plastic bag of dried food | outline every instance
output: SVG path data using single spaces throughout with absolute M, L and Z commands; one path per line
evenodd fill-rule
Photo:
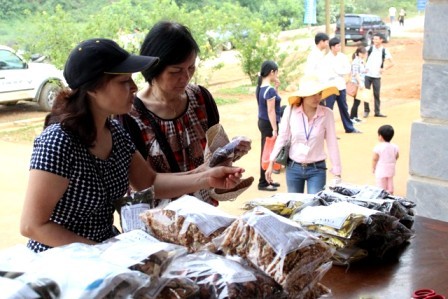
M 378 213 L 370 216 L 371 222 L 366 226 L 367 236 L 356 245 L 368 251 L 370 257 L 377 258 L 382 258 L 390 249 L 397 248 L 408 241 L 414 234 L 414 232 L 405 226 L 395 217 L 382 213 Z
M 135 230 L 130 232 L 121 234 L 104 242 L 104 243 L 95 246 L 100 248 L 100 258 L 113 264 L 142 272 L 152 277 L 159 277 L 166 267 L 171 263 L 174 258 L 187 254 L 187 250 L 185 247 L 169 243 L 162 242 L 149 235 L 145 232 L 140 230 Z
M 214 241 L 226 255 L 237 255 L 251 262 L 282 285 L 287 293 L 298 288 L 306 286 L 312 281 L 320 265 L 329 261 L 333 253 L 333 249 L 306 231 L 298 224 L 274 213 L 263 207 L 257 207 L 238 218 L 222 235 Z
M 141 213 L 154 207 L 154 187 L 152 186 L 144 190 L 136 192 L 133 192 L 129 195 L 119 198 L 113 202 L 114 207 L 120 216 L 120 222 L 123 232 L 128 232 L 132 230 L 139 229 L 145 229 L 145 226 L 139 216 Z
M 140 215 L 142 220 L 156 238 L 162 241 L 168 242 L 184 246 L 192 253 L 201 249 L 214 238 L 222 233 L 222 232 L 237 218 L 191 196 L 186 195 L 172 202 L 162 209 L 152 209 L 145 212 Z
M 13 299 L 55 299 L 60 298 L 60 290 L 58 285 L 53 281 L 49 279 L 45 278 L 40 278 L 35 281 L 26 283 L 19 281 L 15 279 L 11 279 L 0 277 L 0 284 L 1 296 L 2 298 Z
M 238 146 L 241 142 L 245 142 L 250 143 L 251 141 L 248 137 L 240 136 L 235 138 L 224 146 L 216 149 L 213 153 L 209 162 L 209 167 L 214 167 L 219 165 L 223 165 L 228 166 L 232 164 L 232 162 L 237 160 L 241 157 L 241 153 L 238 152 Z
M 149 298 L 154 298 L 157 294 L 158 288 L 156 282 L 147 275 L 138 271 L 133 271 L 127 268 L 109 262 L 104 260 L 100 257 L 101 250 L 93 246 L 77 243 L 51 249 L 40 253 L 41 258 L 32 263 L 28 271 L 16 279 L 25 283 L 32 283 L 46 277 L 55 283 L 60 289 L 60 298 L 131 298 L 136 291 L 145 288 Z
M 403 198 L 390 195 L 383 198 L 373 198 L 370 195 L 366 197 L 357 195 L 352 198 L 342 194 L 347 193 L 336 188 L 331 191 L 322 191 L 317 196 L 321 204 L 328 205 L 338 202 L 345 201 L 370 209 L 376 210 L 398 218 L 402 224 L 409 228 L 412 228 L 414 220 L 414 214 L 413 207 L 415 207 L 414 203 Z M 382 189 L 375 187 L 371 188 L 365 186 L 358 189 L 366 188 L 372 191 L 373 189 L 375 194 L 382 196 Z M 339 190 L 344 193 L 339 194 Z
M 251 267 L 245 262 L 238 258 L 231 259 L 205 251 L 195 253 L 180 257 L 173 261 L 163 275 L 164 278 L 172 279 L 187 278 L 195 283 L 200 288 L 196 298 L 226 298 L 230 299 L 249 298 L 286 298 L 281 286 L 270 277 L 258 269 Z M 180 296 L 176 298 L 186 298 L 188 297 Z
M 323 206 L 307 207 L 300 212 L 302 213 L 295 214 L 292 219 L 308 230 L 324 234 L 332 235 L 343 238 L 351 238 L 354 231 L 358 226 L 369 221 L 369 216 L 379 212 L 369 209 L 347 202 L 338 202 L 328 206 Z
M 361 191 L 362 187 L 360 186 L 351 184 L 343 183 L 344 184 L 339 184 L 334 186 L 330 186 L 329 189 L 334 192 L 344 195 L 349 196 L 353 196 L 357 194 Z
M 35 260 L 39 258 L 38 254 L 28 248 L 27 248 L 25 244 L 18 244 L 11 247 L 0 250 L 0 277 L 13 278 L 21 275 L 26 272 L 30 264 Z
M 307 277 L 308 284 L 304 285 L 300 284 L 292 285 L 288 290 L 288 299 L 296 299 L 298 298 L 303 299 L 307 298 L 312 299 L 320 298 L 324 294 L 330 293 L 327 288 L 319 283 L 319 282 L 332 266 L 332 262 L 330 261 L 321 265 L 313 271 L 309 273 L 304 274 L 303 277 Z M 298 281 L 305 280 L 303 278 Z
M 316 197 L 312 194 L 290 193 L 278 193 L 270 197 L 254 199 L 246 202 L 243 209 L 250 210 L 258 206 L 264 207 L 279 215 L 283 216 L 288 217 L 295 211 L 308 205 L 312 205 L 315 201 L 314 198 Z

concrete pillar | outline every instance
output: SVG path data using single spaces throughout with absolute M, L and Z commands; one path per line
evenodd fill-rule
M 417 204 L 416 211 L 417 215 L 448 221 L 448 37 L 448 28 L 446 18 L 448 14 L 448 0 L 429 0 L 426 7 L 425 16 L 423 56 L 424 62 L 422 74 L 421 101 L 421 120 L 414 122 L 412 126 L 410 152 L 410 163 L 409 167 L 410 177 L 407 184 L 407 198 Z

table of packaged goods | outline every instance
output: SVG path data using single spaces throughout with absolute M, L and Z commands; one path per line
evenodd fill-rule
M 324 285 L 330 288 L 334 297 L 347 299 L 356 298 L 370 298 L 374 299 L 385 298 L 410 298 L 415 290 L 422 289 L 432 289 L 438 294 L 448 297 L 448 223 L 416 215 L 414 224 L 415 236 L 398 254 L 389 256 L 383 260 L 368 261 L 368 260 L 353 264 L 348 267 L 333 266 L 321 281 Z

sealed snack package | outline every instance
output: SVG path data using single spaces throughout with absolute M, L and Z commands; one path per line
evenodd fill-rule
M 368 221 L 370 215 L 378 212 L 376 211 L 361 207 L 351 203 L 345 202 L 338 202 L 328 206 L 321 206 L 307 207 L 302 210 L 301 213 L 295 214 L 292 219 L 308 230 L 344 238 L 351 238 L 354 231 L 359 225 Z
M 165 207 L 161 209 L 152 209 L 145 212 L 140 215 L 142 220 L 154 236 L 159 240 L 185 246 L 190 252 L 194 252 L 204 248 L 202 247 L 221 233 L 237 218 L 222 211 L 189 195 L 186 195 L 170 203 Z
M 270 197 L 254 199 L 246 202 L 243 208 L 246 210 L 250 210 L 258 206 L 265 207 L 273 212 L 282 216 L 289 217 L 293 212 L 303 208 L 308 205 L 313 205 L 315 201 L 315 194 L 285 193 L 278 193 Z
M 278 215 L 262 207 L 257 207 L 242 215 L 218 238 L 213 241 L 225 255 L 237 255 L 249 261 L 281 284 L 290 298 L 303 298 L 303 290 L 312 288 L 318 281 L 324 271 L 320 266 L 328 262 L 333 254 L 333 249 L 312 235 L 295 222 Z
M 146 298 L 155 298 L 160 290 L 159 281 L 152 279 L 147 275 L 138 271 L 133 271 L 125 267 L 111 263 L 101 258 L 101 249 L 93 246 L 78 243 L 74 243 L 69 245 L 53 248 L 38 254 L 42 257 L 32 264 L 27 272 L 16 278 L 19 281 L 30 284 L 45 278 L 55 283 L 48 284 L 47 288 L 52 288 L 47 290 L 40 289 L 41 293 L 44 291 L 54 293 L 53 289 L 56 284 L 60 289 L 60 298 L 130 298 L 139 290 L 143 288 L 148 295 Z
M 159 278 L 164 269 L 171 263 L 174 258 L 187 254 L 187 250 L 185 247 L 169 243 L 162 242 L 149 235 L 145 232 L 141 230 L 135 230 L 130 232 L 121 234 L 104 242 L 96 247 L 100 248 L 100 258 L 113 264 L 142 272 L 154 278 Z
M 125 196 L 114 201 L 113 204 L 116 210 L 120 216 L 120 222 L 123 232 L 128 232 L 137 229 L 145 229 L 145 225 L 141 220 L 139 216 L 141 213 L 154 207 L 154 187 L 152 186 L 144 190 L 137 192 L 133 192 L 129 195 Z
M 358 242 L 358 246 L 368 251 L 370 257 L 377 258 L 382 258 L 389 251 L 394 248 L 397 248 L 414 236 L 414 232 L 401 223 L 400 223 L 398 219 L 392 216 L 382 213 L 371 215 L 371 221 L 365 229 L 367 232 L 367 237 Z
M 281 286 L 273 279 L 258 269 L 251 267 L 246 263 L 240 259 L 231 259 L 205 251 L 195 253 L 180 257 L 173 261 L 163 275 L 164 278 L 178 280 L 184 278 L 194 282 L 199 288 L 198 293 L 194 298 L 205 298 L 216 299 L 220 298 L 224 299 L 255 298 L 268 298 L 277 299 L 286 298 Z M 186 298 L 182 294 L 178 294 L 178 298 Z
M 222 147 L 217 148 L 213 153 L 208 166 L 213 167 L 220 165 L 230 166 L 233 162 L 240 158 L 238 155 L 237 147 L 240 142 L 251 142 L 247 137 L 240 136 L 233 139 L 233 140 Z
M 412 202 L 404 198 L 385 194 L 383 190 L 376 187 L 368 186 L 350 186 L 346 185 L 332 188 L 333 191 L 323 191 L 317 194 L 317 196 L 322 205 L 329 205 L 336 202 L 345 201 L 370 209 L 378 211 L 398 218 L 402 224 L 403 224 L 408 228 L 412 228 L 414 220 L 414 213 L 413 209 L 416 205 Z M 350 194 L 354 194 L 354 196 L 347 196 Z

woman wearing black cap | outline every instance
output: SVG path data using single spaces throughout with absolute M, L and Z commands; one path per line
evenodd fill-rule
M 123 196 L 128 189 L 129 184 L 136 190 L 142 190 L 154 185 L 156 198 L 164 198 L 178 196 L 204 188 L 233 188 L 240 180 L 242 169 L 227 167 L 214 168 L 198 174 L 185 175 L 157 174 L 146 163 L 118 122 L 109 118 L 111 114 L 125 114 L 130 110 L 137 87 L 132 79 L 131 74 L 154 66 L 159 59 L 154 57 L 130 55 L 113 41 L 105 39 L 91 39 L 81 43 L 70 53 L 64 69 L 64 76 L 70 88 L 62 91 L 57 98 L 51 114 L 47 117 L 45 130 L 35 139 L 31 162 L 28 186 L 23 209 L 20 228 L 22 235 L 29 237 L 28 247 L 37 252 L 53 247 L 76 242 L 95 244 L 114 236 L 113 217 L 114 209 L 112 201 Z

